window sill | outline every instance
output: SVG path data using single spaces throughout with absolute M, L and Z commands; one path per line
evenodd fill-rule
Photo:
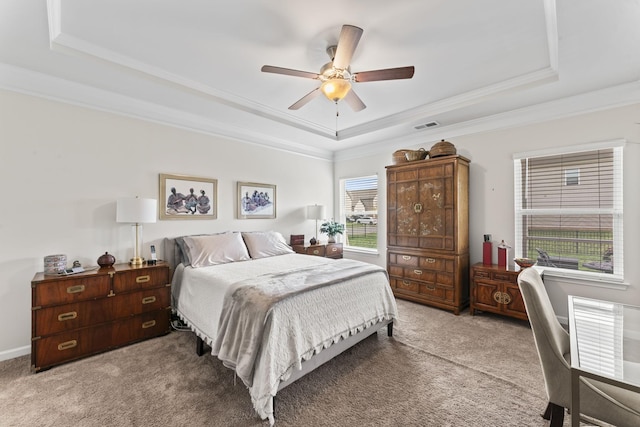
M 585 286 L 591 286 L 619 290 L 627 290 L 629 283 L 625 282 L 624 279 L 617 276 L 613 276 L 609 274 L 600 274 L 596 273 L 590 274 L 585 274 L 566 272 L 562 270 L 553 268 L 534 266 L 535 269 L 544 277 L 548 277 L 555 281 L 572 285 Z
M 343 248 L 343 252 L 347 252 L 361 254 L 375 256 L 379 256 L 379 253 L 377 249 L 369 249 L 365 248 L 353 247 L 348 246 Z

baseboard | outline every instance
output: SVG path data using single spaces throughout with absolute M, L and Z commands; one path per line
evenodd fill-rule
M 31 350 L 31 346 L 23 346 L 25 347 L 21 347 L 13 349 L 2 351 L 0 351 L 0 361 L 8 360 L 11 359 L 30 354 Z

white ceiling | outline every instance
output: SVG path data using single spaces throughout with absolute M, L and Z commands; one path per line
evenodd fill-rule
M 543 120 L 640 101 L 640 0 L 325 0 L 321 2 L 294 0 L 222 0 L 0 0 L 0 87 L 325 158 L 345 158 L 379 150 L 391 153 L 395 148 L 422 143 L 428 148 L 434 141 L 471 132 Z M 407 80 L 354 83 L 353 89 L 368 107 L 357 114 L 344 104 L 318 97 L 296 112 L 286 108 L 319 85 L 316 80 L 259 72 L 263 64 L 314 72 L 329 60 L 326 47 L 337 42 L 343 23 L 359 26 L 365 30 L 350 64 L 353 72 L 414 65 L 415 76 Z M 414 127 L 436 120 L 440 126 L 419 130 Z

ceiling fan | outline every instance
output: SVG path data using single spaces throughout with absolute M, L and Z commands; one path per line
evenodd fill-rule
M 413 77 L 414 71 L 414 66 L 401 67 L 351 73 L 350 62 L 364 30 L 352 25 L 343 25 L 337 45 L 329 46 L 326 51 L 331 60 L 322 67 L 319 73 L 316 73 L 266 65 L 261 68 L 261 72 L 266 72 L 300 77 L 321 80 L 321 85 L 304 96 L 288 108 L 292 110 L 297 110 L 322 93 L 329 99 L 336 102 L 344 99 L 351 108 L 357 112 L 367 107 L 351 88 L 353 82 L 357 83 L 386 80 L 409 79 Z

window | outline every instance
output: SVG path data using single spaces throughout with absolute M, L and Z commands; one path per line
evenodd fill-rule
M 575 185 L 579 185 L 580 169 L 565 169 L 565 185 L 568 186 Z
M 622 163 L 623 143 L 614 142 L 603 144 L 594 144 L 569 151 L 526 153 L 514 156 L 516 247 L 516 255 L 537 259 L 539 266 L 548 267 L 567 275 L 590 276 L 595 279 L 599 278 L 614 277 L 621 280 L 623 276 L 623 236 Z
M 378 177 L 374 175 L 340 180 L 340 206 L 341 220 L 346 226 L 344 237 L 346 247 L 356 248 L 368 250 L 377 250 L 378 222 Z

